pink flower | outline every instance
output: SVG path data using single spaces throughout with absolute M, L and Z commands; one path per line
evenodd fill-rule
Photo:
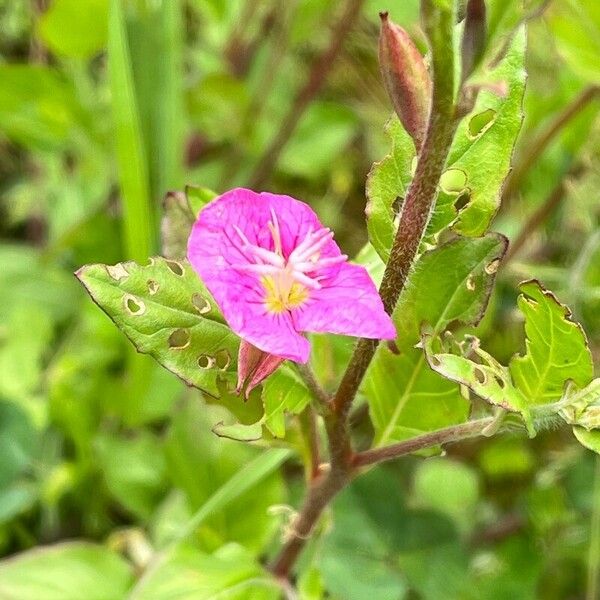
M 288 196 L 254 192 L 239 188 L 230 191 L 215 199 L 204 208 L 194 226 L 188 242 L 188 259 L 214 297 L 231 329 L 245 341 L 267 354 L 303 363 L 307 362 L 311 347 L 303 332 L 324 332 L 370 338 L 393 339 L 396 333 L 392 320 L 386 313 L 374 284 L 363 266 L 349 264 L 333 239 L 333 232 L 322 226 L 313 210 L 306 204 Z

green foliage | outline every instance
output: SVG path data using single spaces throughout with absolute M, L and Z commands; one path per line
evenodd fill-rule
M 124 235 L 128 258 L 141 261 L 152 255 L 155 245 L 155 219 L 151 201 L 150 170 L 148 165 L 147 144 L 144 139 L 138 98 L 135 91 L 130 50 L 121 0 L 111 0 L 109 18 L 108 52 L 109 58 L 111 91 L 113 98 L 113 117 L 120 186 L 124 205 Z
M 349 428 L 357 451 L 496 413 L 487 438 L 443 446 L 448 456 L 426 459 L 413 455 L 360 474 L 324 514 L 294 571 L 294 590 L 283 590 L 265 569 L 292 526 L 314 458 L 327 463 L 326 431 L 317 416 L 318 456 L 310 457 L 309 393 L 293 365 L 285 364 L 245 401 L 234 394 L 237 342 L 184 258 L 189 230 L 202 207 L 219 192 L 248 183 L 252 170 L 281 131 L 289 135 L 264 188 L 309 201 L 343 247 L 380 283 L 402 205 L 416 165 L 414 146 L 391 113 L 378 73 L 376 34 L 381 9 L 408 31 L 423 54 L 429 53 L 419 22 L 420 0 L 391 3 L 368 0 L 316 96 L 284 122 L 298 92 L 314 74 L 344 6 L 322 0 L 291 2 L 103 0 L 0 1 L 0 556 L 0 597 L 21 600 L 228 598 L 271 600 L 296 592 L 300 600 L 384 598 L 487 600 L 595 597 L 591 558 L 598 536 L 591 522 L 599 502 L 593 485 L 598 452 L 599 386 L 590 362 L 600 348 L 599 186 L 598 102 L 593 100 L 569 119 L 569 105 L 599 79 L 597 3 L 571 0 L 486 0 L 488 37 L 483 57 L 465 84 L 480 88 L 474 108 L 461 118 L 426 235 L 394 318 L 400 334 L 394 344 L 382 344 L 354 405 Z M 334 393 L 351 354 L 353 338 L 311 334 L 311 366 L 327 393 Z M 525 61 L 528 71 L 524 126 L 512 161 L 515 172 L 526 167 L 500 211 L 497 206 L 521 121 Z M 82 293 L 71 273 L 83 264 L 92 264 L 79 273 L 96 300 L 140 348 L 159 360 L 135 354 L 117 327 Z M 494 227 L 512 241 L 525 231 L 525 243 L 497 268 L 505 242 L 486 230 L 497 211 Z M 574 317 L 546 291 L 529 282 L 514 308 L 518 280 L 542 278 L 573 311 Z M 229 367 L 200 368 L 199 355 L 225 359 L 228 351 Z M 548 144 L 532 156 L 533 143 L 559 123 Z M 364 229 L 364 178 L 374 160 L 367 182 L 368 245 Z M 204 391 L 189 389 L 162 364 Z M 527 439 L 520 424 L 524 417 L 536 439 Z
M 451 460 L 433 458 L 420 464 L 416 471 L 413 486 L 413 496 L 418 506 L 435 510 L 446 515 L 460 525 L 462 529 L 468 530 L 473 526 L 472 515 L 479 498 L 479 484 L 476 475 L 471 468 Z
M 114 266 L 92 265 L 82 268 L 77 274 L 94 300 L 124 332 L 140 352 L 149 354 L 188 384 L 216 397 L 220 395 L 219 381 L 233 382 L 237 361 L 238 338 L 223 324 L 223 319 L 212 298 L 187 261 L 175 261 L 157 257 L 150 260 L 150 265 L 142 266 L 132 262 L 120 263 Z
M 525 318 L 526 354 L 513 357 L 509 366 L 511 376 L 516 386 L 521 389 L 529 404 L 544 404 L 560 398 L 564 390 L 564 383 L 569 380 L 579 387 L 589 384 L 593 374 L 592 358 L 583 330 L 579 324 L 570 320 L 571 313 L 553 294 L 543 289 L 537 281 L 522 283 L 520 287 L 522 294 L 519 298 L 518 305 Z
M 41 149 L 62 147 L 71 130 L 72 122 L 77 117 L 78 107 L 72 83 L 61 77 L 60 73 L 50 68 L 38 65 L 12 64 L 1 64 L 0 75 L 4 84 L 0 92 L 0 126 L 4 134 L 13 140 L 26 146 Z
M 301 379 L 291 368 L 283 366 L 267 379 L 264 385 L 262 394 L 265 413 L 263 419 L 264 424 L 275 437 L 281 438 L 285 436 L 285 413 L 300 414 L 310 402 L 310 394 Z
M 188 504 L 194 515 L 181 529 L 175 540 L 195 534 L 205 549 L 214 550 L 224 543 L 234 541 L 256 550 L 262 549 L 274 533 L 277 522 L 268 512 L 269 507 L 284 500 L 284 492 L 280 476 L 276 471 L 280 464 L 290 453 L 283 448 L 260 453 L 242 444 L 215 436 L 206 426 L 206 418 L 202 406 L 190 405 L 173 419 L 165 447 L 167 470 L 174 484 L 185 492 Z M 260 493 L 255 489 L 260 483 Z
M 248 551 L 236 545 L 223 546 L 213 555 L 202 553 L 191 547 L 183 546 L 167 561 L 147 577 L 142 588 L 128 596 L 132 600 L 162 600 L 169 597 L 175 597 L 182 600 L 210 600 L 216 598 L 226 598 L 230 600 L 277 600 L 280 596 L 279 584 L 273 579 L 269 577 Z
M 108 14 L 109 0 L 91 0 L 84 4 L 75 0 L 53 0 L 52 4 L 39 21 L 38 26 L 41 37 L 51 50 L 60 55 L 84 59 L 90 58 L 102 50 L 106 46 L 108 26 Z
M 105 600 L 109 598 L 124 598 L 133 578 L 131 566 L 115 553 L 103 546 L 80 542 L 73 542 L 39 548 L 25 553 L 14 559 L 0 563 L 0 597 L 22 600 L 66 600 Z
M 522 294 L 519 299 L 519 306 L 525 317 L 526 353 L 512 358 L 508 368 L 503 366 L 489 354 L 480 349 L 478 339 L 461 349 L 463 355 L 453 353 L 447 347 L 441 350 L 435 347 L 437 342 L 431 333 L 425 334 L 424 343 L 430 366 L 443 376 L 466 386 L 478 395 L 493 404 L 520 413 L 523 417 L 531 434 L 535 432 L 532 411 L 536 405 L 547 404 L 560 399 L 568 381 L 580 387 L 587 385 L 592 377 L 592 362 L 586 339 L 579 325 L 569 320 L 570 311 L 536 281 L 529 281 L 521 285 Z M 484 362 L 478 364 L 467 357 L 471 350 Z
M 463 119 L 457 131 L 447 162 L 447 168 L 461 171 L 466 175 L 463 189 L 450 194 L 442 189 L 437 202 L 436 212 L 440 213 L 433 219 L 429 229 L 434 234 L 445 226 L 444 212 L 452 222 L 453 229 L 461 235 L 478 236 L 485 233 L 500 204 L 500 197 L 503 183 L 510 170 L 512 154 L 523 117 L 522 106 L 526 78 L 525 65 L 526 31 L 522 26 L 516 32 L 505 57 L 498 67 L 486 75 L 482 83 L 495 84 L 506 90 L 496 92 L 483 89 L 479 94 L 473 111 Z M 456 201 L 463 193 L 467 204 L 457 212 Z
M 369 404 L 371 417 L 376 431 L 376 445 L 382 445 L 411 436 L 418 432 L 427 431 L 465 420 L 468 413 L 468 405 L 462 396 L 458 386 L 441 378 L 428 367 L 422 350 L 414 347 L 419 343 L 421 323 L 428 322 L 438 334 L 451 323 L 476 324 L 483 315 L 499 263 L 505 251 L 506 242 L 502 237 L 492 234 L 475 240 L 458 239 L 423 254 L 415 266 L 409 287 L 403 295 L 393 314 L 399 336 L 393 346 L 381 344 L 366 376 L 364 388 Z
M 392 146 L 390 153 L 379 162 L 374 164 L 367 178 L 366 190 L 368 201 L 366 209 L 367 221 L 370 242 L 377 251 L 382 260 L 387 262 L 397 226 L 395 222 L 395 214 L 400 208 L 396 203 L 401 202 L 405 195 L 411 180 L 413 163 L 416 154 L 412 139 L 402 126 L 395 114 L 386 125 L 386 133 L 391 140 Z
M 471 112 L 462 119 L 456 134 L 442 179 L 434 213 L 428 227 L 428 236 L 435 236 L 451 225 L 456 232 L 468 236 L 479 236 L 484 234 L 499 205 L 502 185 L 510 169 L 511 157 L 522 119 L 522 105 L 526 76 L 524 68 L 526 40 L 525 29 L 519 28 L 505 57 L 496 68 L 474 83 L 483 87 Z M 387 260 L 396 229 L 395 216 L 401 209 L 401 205 L 411 179 L 415 158 L 414 144 L 395 117 L 387 124 L 387 132 L 392 142 L 392 150 L 383 160 L 373 166 L 367 180 L 367 222 L 370 240 L 383 260 Z M 494 90 L 485 89 L 486 86 L 499 88 Z

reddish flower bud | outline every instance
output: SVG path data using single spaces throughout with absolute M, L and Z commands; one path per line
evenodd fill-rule
M 392 101 L 395 110 L 403 126 L 413 139 L 417 148 L 421 147 L 425 134 L 430 108 L 432 88 L 431 79 L 422 56 L 406 31 L 389 20 L 387 13 L 380 13 L 382 23 L 381 28 L 379 48 L 379 55 L 380 67 L 385 87 Z
M 281 357 L 264 352 L 246 341 L 242 340 L 240 344 L 238 359 L 238 374 L 237 393 L 239 394 L 244 390 L 245 397 L 248 398 L 251 391 L 276 370 L 284 359 Z

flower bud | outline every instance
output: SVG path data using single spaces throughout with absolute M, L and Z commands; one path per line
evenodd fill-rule
M 248 398 L 251 391 L 276 370 L 284 359 L 278 356 L 264 352 L 246 341 L 242 340 L 240 344 L 238 359 L 238 381 L 236 390 L 238 394 L 244 390 L 245 397 Z
M 387 13 L 380 13 L 381 23 L 379 50 L 380 67 L 385 87 L 392 102 L 395 110 L 403 126 L 413 139 L 417 148 L 420 149 L 425 135 L 430 108 L 432 88 L 432 82 L 423 58 L 406 31 L 389 20 Z

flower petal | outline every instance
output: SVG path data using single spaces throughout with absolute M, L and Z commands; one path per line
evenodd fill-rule
M 279 224 L 283 251 L 286 257 L 293 250 L 298 238 L 321 227 L 316 215 L 309 206 L 290 197 L 265 193 L 259 194 L 249 190 L 239 188 L 226 193 L 209 203 L 201 212 L 192 230 L 188 243 L 188 259 L 215 299 L 229 325 L 239 336 L 266 352 L 301 362 L 307 361 L 310 348 L 308 341 L 295 330 L 289 313 L 273 314 L 268 312 L 264 301 L 266 293 L 259 274 L 243 271 L 244 266 L 255 264 L 254 259 L 244 248 L 245 242 L 270 250 L 274 249 L 273 237 L 269 227 L 274 212 Z M 337 256 L 341 253 L 335 242 L 331 240 L 322 251 L 329 256 Z
M 320 290 L 311 291 L 309 299 L 306 303 L 291 312 L 297 331 L 340 334 L 376 339 L 394 339 L 396 335 L 395 327 L 391 318 L 385 311 L 378 292 L 370 276 L 364 267 L 347 263 L 342 265 L 335 277 L 327 280 Z

